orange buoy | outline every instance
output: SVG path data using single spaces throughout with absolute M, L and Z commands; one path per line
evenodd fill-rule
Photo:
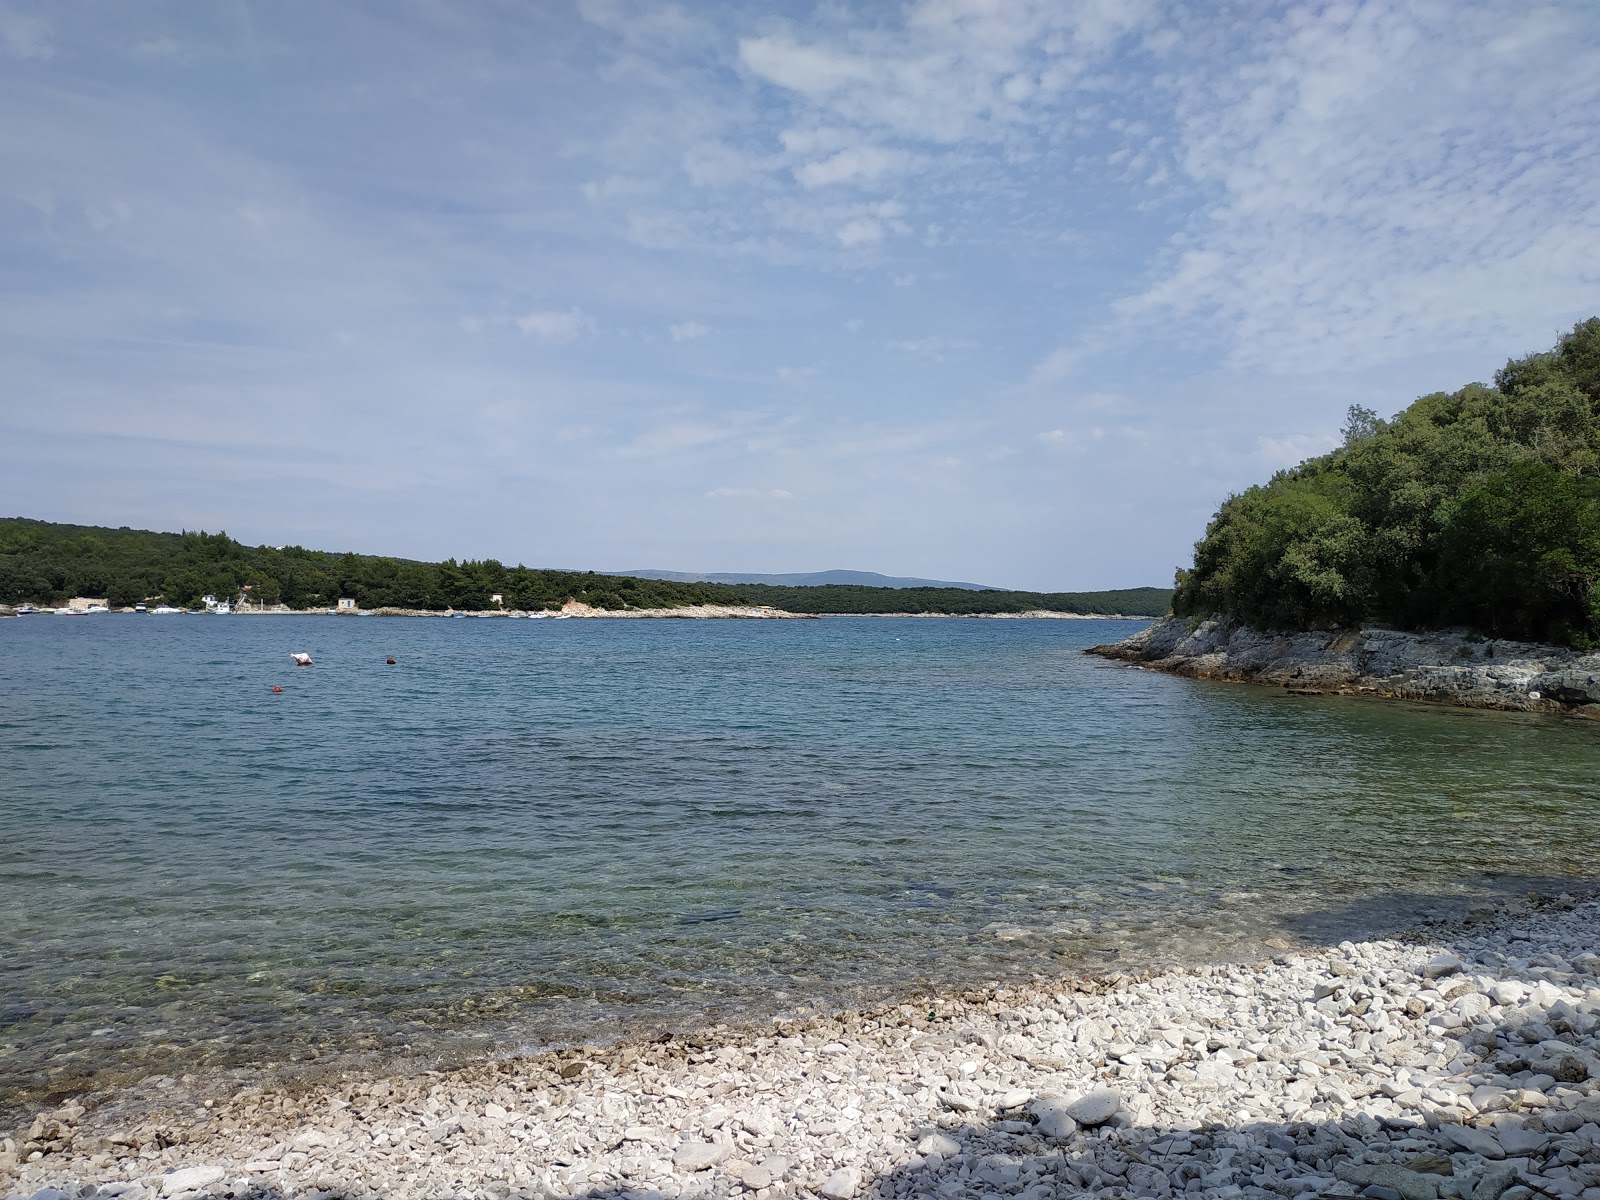
M 283 690 L 281 686 L 275 686 L 271 689 L 273 693 L 282 693 Z
M 393 657 L 388 657 L 386 660 L 387 665 L 396 665 L 396 659 Z

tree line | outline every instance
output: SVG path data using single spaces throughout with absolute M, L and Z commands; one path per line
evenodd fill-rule
M 738 589 L 756 603 L 799 613 L 830 614 L 992 614 L 1043 611 L 1151 616 L 1168 613 L 1173 592 L 1163 588 L 1140 588 L 1089 592 L 1039 593 L 1022 591 L 919 587 L 907 588 L 885 588 L 857 585 L 784 586 L 744 584 Z
M 195 608 L 207 594 L 227 599 L 246 594 L 253 604 L 324 610 L 349 597 L 361 608 L 486 611 L 497 593 L 504 608 L 524 611 L 555 610 L 571 599 L 604 610 L 673 608 L 699 604 L 768 606 L 815 614 L 1023 612 L 1032 609 L 1157 615 L 1166 611 L 1171 592 L 1161 589 L 1049 594 L 951 589 L 899 589 L 852 586 L 786 587 L 692 583 L 505 565 L 495 560 L 429 562 L 289 547 L 246 546 L 224 533 L 173 533 L 45 522 L 23 518 L 0 518 L 0 603 L 53 605 L 73 596 L 103 597 L 115 608 L 146 602 Z
M 1387 421 L 1363 406 L 1351 406 L 1341 446 L 1225 500 L 1196 545 L 1193 566 L 1177 572 L 1173 611 L 1188 616 L 1228 615 L 1260 629 L 1307 629 L 1379 623 L 1410 630 L 1459 626 L 1487 635 L 1592 648 L 1600 645 L 1600 318 L 1590 318 L 1559 339 L 1554 349 L 1509 361 L 1490 387 L 1480 383 L 1424 396 Z

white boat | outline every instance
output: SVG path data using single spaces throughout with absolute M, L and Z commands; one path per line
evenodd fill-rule
M 30 604 L 22 604 L 15 609 L 18 616 L 25 615 L 33 615 L 38 613 L 39 611 L 36 607 Z
M 552 618 L 557 620 L 564 619 L 571 619 L 572 614 L 566 613 L 558 613 Z
M 213 615 L 232 615 L 232 610 L 231 604 L 227 601 L 220 601 L 207 610 Z
M 134 605 L 134 611 L 137 613 L 143 614 L 148 612 L 147 606 L 142 602 Z
M 159 605 L 150 611 L 152 614 L 159 615 L 181 614 L 183 610 L 179 608 L 167 605 Z

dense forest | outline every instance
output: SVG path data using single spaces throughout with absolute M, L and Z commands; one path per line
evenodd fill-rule
M 1561 643 L 1587 649 L 1600 645 L 1600 318 L 1591 318 L 1560 339 L 1554 349 L 1507 362 L 1491 387 L 1479 383 L 1422 397 L 1389 421 L 1360 406 L 1351 407 L 1342 446 L 1224 501 L 1196 548 L 1193 568 L 1179 571 L 1173 608 L 1181 616 L 1230 615 L 1260 629 L 1304 629 L 1379 623 L 1410 629 L 1462 626 L 1486 635 Z
M 431 563 L 385 557 L 309 550 L 298 547 L 245 546 L 224 533 L 185 532 L 180 534 L 59 524 L 15 518 L 0 520 L 0 602 L 48 604 L 76 595 L 103 597 L 115 608 L 156 600 L 184 607 L 196 606 L 205 594 L 232 599 L 246 589 L 252 603 L 298 609 L 332 607 L 340 597 L 353 598 L 361 608 L 488 610 L 492 593 L 501 593 L 506 609 L 558 608 L 569 598 L 604 609 L 676 607 L 700 603 L 743 603 L 734 588 L 507 566 L 493 560 Z
M 1166 611 L 1171 592 L 1162 589 L 1058 594 L 950 589 L 903 589 L 844 586 L 782 588 L 681 582 L 509 566 L 490 560 L 435 563 L 288 547 L 248 547 L 222 533 L 166 533 L 5 518 L 0 519 L 0 603 L 56 604 L 72 596 L 104 597 L 115 608 L 146 602 L 196 607 L 205 594 L 231 599 L 245 593 L 254 604 L 327 609 L 346 596 L 365 609 L 381 608 L 486 610 L 497 593 L 508 610 L 558 609 L 569 598 L 605 610 L 680 607 L 693 604 L 761 604 L 807 613 L 1018 612 L 1032 609 L 1157 615 Z

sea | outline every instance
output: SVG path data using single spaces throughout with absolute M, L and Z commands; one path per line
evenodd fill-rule
M 1600 728 L 1554 717 L 1429 707 L 1179 679 L 1086 655 L 1084 648 L 1131 634 L 1137 622 L 1020 619 L 544 620 L 104 614 L 0 621 L 0 1113 L 20 1113 L 53 1097 L 161 1076 L 227 1071 L 240 1078 L 413 1066 L 925 998 L 956 989 L 1210 960 L 1399 929 L 1503 898 L 1588 889 L 1600 871 Z

